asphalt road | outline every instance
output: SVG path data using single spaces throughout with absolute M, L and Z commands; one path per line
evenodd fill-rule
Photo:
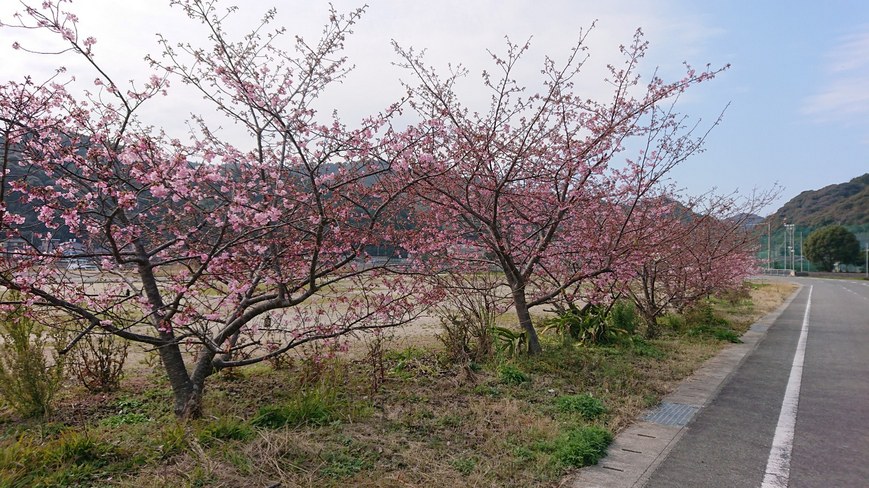
M 766 482 L 765 487 L 869 487 L 869 281 L 795 279 L 804 286 L 797 297 L 768 330 L 767 335 L 715 398 L 692 421 L 681 438 L 651 476 L 645 486 L 650 488 L 669 487 L 761 487 Z M 795 423 L 791 422 L 792 436 L 787 431 L 787 415 L 780 419 L 789 382 L 793 391 L 793 376 L 797 376 L 798 390 Z M 785 470 L 768 466 L 774 439 L 785 465 Z M 794 366 L 804 322 L 806 326 L 802 369 Z M 806 308 L 811 290 L 811 304 L 807 315 Z M 779 476 L 764 475 L 770 470 Z

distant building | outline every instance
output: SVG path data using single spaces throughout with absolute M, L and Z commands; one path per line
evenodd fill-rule
M 22 254 L 22 253 L 31 246 L 27 241 L 21 238 L 12 238 L 0 242 L 0 248 L 5 257 L 9 257 Z

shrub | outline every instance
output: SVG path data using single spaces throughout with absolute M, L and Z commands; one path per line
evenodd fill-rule
M 543 325 L 543 331 L 553 330 L 565 339 L 570 338 L 584 344 L 605 344 L 613 342 L 623 336 L 633 333 L 636 327 L 636 318 L 633 306 L 622 302 L 616 302 L 610 310 L 598 305 L 590 304 L 580 309 L 574 307 L 563 310 L 555 317 L 546 320 Z
M 69 369 L 84 387 L 91 392 L 107 392 L 117 390 L 123 372 L 123 368 L 128 354 L 128 342 L 123 339 L 112 334 L 94 332 L 83 337 L 72 350 L 69 359 Z
M 686 327 L 686 322 L 684 317 L 676 313 L 668 313 L 662 317 L 662 321 L 666 327 L 675 332 L 682 332 Z
M 716 315 L 714 310 L 709 302 L 703 302 L 690 308 L 683 314 L 685 322 L 689 327 L 704 326 L 708 327 L 723 326 L 727 326 L 728 324 L 727 320 L 721 317 Z
M 608 319 L 611 328 L 622 331 L 629 335 L 633 335 L 636 331 L 638 323 L 638 318 L 634 304 L 632 302 L 624 300 L 618 300 L 613 305 L 610 311 Z
M 589 426 L 571 429 L 565 433 L 555 442 L 554 457 L 562 466 L 581 467 L 596 464 L 606 453 L 607 448 L 612 440 L 612 434 L 605 429 L 597 426 Z
M 435 336 L 443 345 L 447 356 L 451 361 L 460 363 L 477 362 L 483 362 L 491 358 L 494 349 L 493 344 L 494 340 L 492 330 L 494 322 L 490 324 L 464 314 L 455 313 L 442 316 L 440 320 L 441 326 L 441 332 Z
M 502 327 L 491 327 L 492 336 L 495 340 L 497 348 L 500 353 L 509 357 L 517 357 L 526 349 L 527 341 L 527 333 L 524 331 L 517 331 Z
M 715 312 L 710 303 L 705 302 L 686 311 L 684 315 L 686 326 L 690 327 L 687 334 L 695 336 L 710 336 L 720 340 L 735 343 L 741 343 L 739 335 L 731 329 L 727 320 L 715 314 Z
M 444 300 L 434 308 L 440 318 L 442 332 L 436 336 L 444 346 L 447 357 L 452 361 L 464 364 L 470 362 L 484 362 L 491 359 L 494 349 L 493 327 L 495 327 L 496 319 L 504 310 L 503 299 L 497 292 L 500 282 L 499 275 L 492 273 L 447 273 L 433 277 L 434 284 L 444 292 Z
M 504 364 L 499 369 L 500 381 L 505 384 L 510 384 L 517 385 L 530 381 L 530 377 L 525 373 L 512 364 Z
M 8 404 L 24 417 L 40 417 L 50 412 L 52 401 L 62 385 L 64 377 L 64 363 L 56 352 L 51 360 L 45 355 L 49 338 L 45 330 L 23 312 L 21 308 L 17 308 L 0 319 L 0 337 L 3 341 L 0 345 L 0 393 Z
M 592 421 L 607 411 L 601 400 L 588 394 L 579 394 L 577 395 L 569 395 L 561 396 L 556 399 L 556 405 L 561 412 L 568 413 L 578 413 L 584 418 Z

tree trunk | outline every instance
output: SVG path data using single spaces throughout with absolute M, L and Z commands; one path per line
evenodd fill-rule
M 513 286 L 512 289 L 514 304 L 520 325 L 526 334 L 528 343 L 528 353 L 532 355 L 540 353 L 542 351 L 536 331 L 531 320 L 530 314 L 528 309 L 524 286 Z
M 174 343 L 158 347 L 158 351 L 173 392 L 174 402 L 174 413 L 179 417 L 185 417 L 185 412 L 189 410 L 187 405 L 193 392 L 193 385 L 185 365 L 179 346 Z
M 202 417 L 202 403 L 204 391 L 204 381 L 200 383 L 198 382 L 192 382 L 190 393 L 187 397 L 180 412 L 176 410 L 176 414 L 179 418 L 188 419 L 194 419 Z M 176 401 L 176 407 L 177 409 L 177 399 Z
M 189 377 L 189 388 L 188 392 L 184 398 L 176 398 L 176 414 L 179 418 L 188 419 L 193 419 L 201 417 L 203 412 L 203 402 L 206 380 L 217 371 L 214 365 L 215 353 L 204 348 L 202 348 L 192 373 Z
M 189 413 L 195 410 L 201 411 L 201 397 L 198 401 L 199 407 L 192 410 L 189 404 L 194 392 L 194 388 L 179 345 L 169 325 L 162 323 L 165 319 L 163 313 L 164 304 L 149 257 L 142 242 L 137 240 L 135 246 L 139 258 L 138 273 L 142 281 L 143 291 L 151 306 L 153 326 L 158 332 L 162 343 L 157 350 L 173 392 L 174 402 L 174 412 L 178 417 L 187 418 Z
M 657 338 L 659 334 L 659 330 L 657 322 L 657 315 L 648 312 L 640 311 L 646 326 L 646 333 L 645 335 L 647 339 L 652 339 Z

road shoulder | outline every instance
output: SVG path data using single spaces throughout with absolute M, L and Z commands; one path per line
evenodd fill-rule
M 692 420 L 718 393 L 734 373 L 765 336 L 769 328 L 798 295 L 803 286 L 800 286 L 774 311 L 758 321 L 741 337 L 742 343 L 729 345 L 702 365 L 695 373 L 681 382 L 673 392 L 664 397 L 659 405 L 643 413 L 634 424 L 618 434 L 609 448 L 608 453 L 596 466 L 586 467 L 560 485 L 575 488 L 630 488 L 643 486 L 655 470 L 682 436 Z

